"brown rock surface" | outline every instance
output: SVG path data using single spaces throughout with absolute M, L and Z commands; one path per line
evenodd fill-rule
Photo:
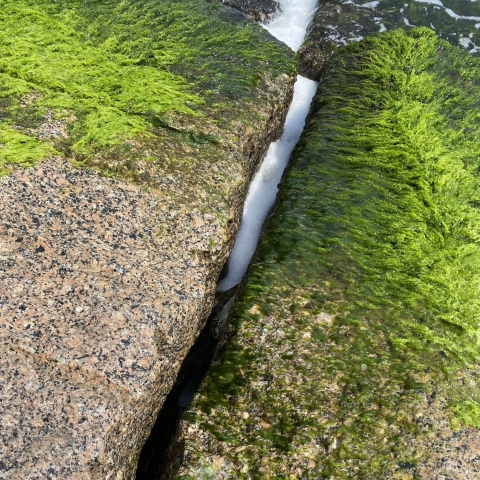
M 263 110 L 258 109 L 258 122 L 236 130 L 241 137 L 228 145 L 228 150 L 217 148 L 218 159 L 211 176 L 199 177 L 198 197 L 189 210 L 181 199 L 183 189 L 194 189 L 189 177 L 182 184 L 182 172 L 173 171 L 169 181 L 153 190 L 122 181 L 104 178 L 94 171 L 73 169 L 67 162 L 55 157 L 31 169 L 17 168 L 13 174 L 0 179 L 0 203 L 2 211 L 0 226 L 0 331 L 2 346 L 0 353 L 0 380 L 3 389 L 0 404 L 3 444 L 0 456 L 0 478 L 59 479 L 120 479 L 133 477 L 139 452 L 185 355 L 205 321 L 211 307 L 216 279 L 224 262 L 238 225 L 243 198 L 249 181 L 270 140 L 278 134 L 291 93 L 291 80 L 286 76 Z M 225 192 L 224 204 L 201 208 L 202 200 L 212 183 Z M 225 178 L 217 177 L 223 164 L 231 170 Z
M 220 235 L 219 223 L 210 215 L 197 212 L 184 213 L 163 210 L 154 195 L 143 192 L 140 187 L 105 179 L 94 173 L 74 170 L 59 161 L 50 161 L 34 169 L 20 170 L 1 181 L 2 222 L 0 227 L 1 269 L 1 381 L 5 391 L 1 398 L 4 448 L 2 458 L 7 474 L 12 468 L 16 479 L 21 472 L 28 472 L 28 478 L 47 478 L 51 468 L 61 479 L 78 472 L 79 478 L 88 478 L 87 473 L 65 465 L 65 448 L 71 464 L 81 463 L 101 472 L 107 465 L 110 472 L 128 472 L 125 452 L 136 453 L 155 411 L 172 382 L 181 360 L 201 325 L 202 313 L 209 305 L 207 274 L 212 265 L 199 253 L 208 251 L 210 238 Z
M 215 2 L 201 0 L 40 2 L 3 1 L 0 23 L 10 43 L 0 46 L 7 69 L 0 88 L 0 177 L 0 233 L 0 363 L 1 479 L 133 479 L 138 456 L 187 352 L 207 318 L 212 305 L 215 284 L 236 233 L 248 184 L 270 142 L 279 135 L 292 92 L 294 69 L 293 53 L 244 16 Z

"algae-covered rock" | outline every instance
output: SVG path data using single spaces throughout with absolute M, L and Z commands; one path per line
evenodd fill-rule
M 480 61 L 439 39 L 428 29 L 417 29 L 407 33 L 397 30 L 374 36 L 338 51 L 328 64 L 320 83 L 309 121 L 284 180 L 277 207 L 242 292 L 233 321 L 236 333 L 223 356 L 207 377 L 183 424 L 187 458 L 179 478 L 391 479 L 478 478 L 480 433 L 478 418 L 480 395 L 478 384 L 480 287 L 479 137 Z
M 243 12 L 248 16 L 253 18 L 258 21 L 264 21 L 269 19 L 277 13 L 279 9 L 279 2 L 275 0 L 218 0 L 222 3 Z
M 462 0 L 413 0 L 409 2 L 397 0 L 354 1 L 350 0 L 319 0 L 315 14 L 310 26 L 304 43 L 299 51 L 299 73 L 317 81 L 325 64 L 335 49 L 357 41 L 374 33 L 397 28 L 402 28 L 408 31 L 416 27 L 429 27 L 440 37 L 455 45 L 461 46 L 475 55 L 479 54 L 480 34 L 478 29 L 480 20 L 480 5 L 477 1 L 469 2 Z
M 138 455 L 188 350 L 206 320 L 213 301 L 215 283 L 236 232 L 247 185 L 270 141 L 278 135 L 291 95 L 294 70 L 293 54 L 258 26 L 231 9 L 207 0 L 114 0 L 50 1 L 4 0 L 0 10 L 0 202 L 0 347 L 1 423 L 0 477 L 15 479 L 118 479 L 134 477 Z

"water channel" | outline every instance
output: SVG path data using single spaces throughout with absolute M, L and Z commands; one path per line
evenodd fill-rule
M 302 133 L 311 102 L 318 83 L 298 75 L 294 88 L 294 95 L 286 119 L 283 132 L 279 140 L 271 144 L 263 162 L 250 186 L 243 212 L 242 220 L 233 249 L 228 260 L 228 273 L 218 285 L 217 292 L 227 292 L 240 283 L 247 270 L 258 243 L 259 237 L 268 214 L 272 208 L 278 191 L 278 186 L 291 154 Z M 175 459 L 182 456 L 172 449 L 182 416 L 192 399 L 207 371 L 216 352 L 219 338 L 211 335 L 211 326 L 208 322 L 206 327 L 190 350 L 183 363 L 175 385 L 167 397 L 149 438 L 141 452 L 137 470 L 137 480 L 156 480 L 173 478 L 171 471 L 175 471 Z M 281 12 L 272 22 L 263 26 L 274 36 L 296 51 L 302 43 L 309 23 L 315 10 L 316 0 L 281 0 Z M 219 315 L 217 311 L 211 315 Z
M 239 284 L 245 274 L 251 259 L 257 247 L 259 237 L 268 214 L 274 203 L 278 190 L 278 186 L 291 154 L 302 133 L 311 102 L 317 87 L 318 83 L 298 75 L 294 88 L 294 94 L 281 137 L 278 141 L 272 143 L 262 164 L 251 184 L 244 207 L 242 220 L 236 240 L 228 261 L 228 274 L 219 284 L 217 290 L 221 292 L 226 291 Z M 285 0 L 281 3 L 282 14 L 275 18 L 271 23 L 264 26 L 271 34 L 288 45 L 296 52 L 303 41 L 306 30 L 315 10 L 316 0 Z

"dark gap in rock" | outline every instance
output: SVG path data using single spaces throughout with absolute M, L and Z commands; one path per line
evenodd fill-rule
M 136 480 L 167 480 L 175 477 L 181 465 L 183 458 L 183 444 L 178 438 L 180 422 L 183 415 L 204 378 L 213 360 L 225 344 L 225 335 L 227 320 L 235 302 L 238 285 L 225 292 L 217 294 L 211 314 L 205 326 L 184 360 L 174 386 L 168 395 L 159 413 L 150 435 L 141 451 L 136 472 Z

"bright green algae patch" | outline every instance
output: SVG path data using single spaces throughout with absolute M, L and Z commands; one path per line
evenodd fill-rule
M 36 160 L 44 158 L 56 151 L 47 144 L 37 141 L 30 136 L 20 133 L 8 126 L 0 123 L 0 153 L 2 162 L 0 162 L 0 175 L 10 171 L 2 166 L 5 164 L 24 164 L 29 165 Z
M 480 428 L 480 404 L 474 400 L 468 399 L 452 407 L 452 411 L 455 413 L 455 417 L 452 420 L 454 424 L 453 427 L 458 427 L 462 423 L 469 426 L 474 427 L 478 429 Z
M 446 43 L 424 28 L 407 33 L 398 30 L 371 37 L 338 52 L 327 66 L 314 101 L 314 110 L 284 181 L 277 208 L 241 295 L 234 319 L 237 334 L 227 348 L 223 360 L 212 369 L 187 416 L 187 461 L 180 478 L 329 478 L 342 479 L 433 478 L 434 472 L 419 474 L 431 452 L 428 446 L 440 423 L 428 421 L 434 408 L 457 428 L 463 423 L 478 428 L 478 387 L 470 382 L 467 389 L 460 379 L 463 371 L 478 363 L 480 262 L 479 162 L 480 62 Z M 432 407 L 433 399 L 440 395 L 447 401 Z
M 107 160 L 100 162 L 98 157 L 131 158 L 135 161 L 147 156 L 138 143 L 146 142 L 151 156 L 165 144 L 165 129 L 172 143 L 207 144 L 220 141 L 211 133 L 216 112 L 225 127 L 225 111 L 245 123 L 252 120 L 244 111 L 257 95 L 256 88 L 261 76 L 275 77 L 293 70 L 292 57 L 284 47 L 275 42 L 258 26 L 230 15 L 221 5 L 203 0 L 110 0 L 54 1 L 4 0 L 0 14 L 0 134 L 2 139 L 13 137 L 12 128 L 28 138 L 19 149 L 0 147 L 0 168 L 13 164 L 30 165 L 52 153 L 58 153 L 89 165 L 96 156 L 96 164 L 109 171 Z M 68 134 L 43 136 L 37 134 L 48 111 L 56 122 L 62 122 Z M 191 129 L 175 128 L 179 125 L 190 125 Z M 185 130 L 184 138 L 177 137 Z

